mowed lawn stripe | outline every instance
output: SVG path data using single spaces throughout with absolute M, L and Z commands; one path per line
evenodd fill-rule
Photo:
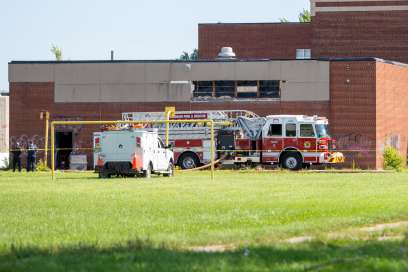
M 216 173 L 216 181 L 209 180 L 209 172 L 179 173 L 175 178 L 131 179 L 113 179 L 104 181 L 98 180 L 93 173 L 58 173 L 58 181 L 52 181 L 47 173 L 24 174 L 0 173 L 0 246 L 6 250 L 12 245 L 33 245 L 46 248 L 82 244 L 98 244 L 102 247 L 139 239 L 152 241 L 157 244 L 163 243 L 178 247 L 213 244 L 268 244 L 294 236 L 318 234 L 355 226 L 360 226 L 408 219 L 408 173 L 368 174 L 338 174 L 269 172 L 265 173 L 221 171 Z

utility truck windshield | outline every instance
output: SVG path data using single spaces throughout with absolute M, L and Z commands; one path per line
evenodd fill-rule
M 327 124 L 317 124 L 315 125 L 316 129 L 317 137 L 320 138 L 326 138 L 330 137 L 329 133 L 328 126 Z

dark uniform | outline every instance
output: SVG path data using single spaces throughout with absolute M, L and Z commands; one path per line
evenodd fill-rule
M 16 144 L 13 148 L 11 152 L 13 156 L 13 171 L 14 173 L 16 169 L 18 166 L 18 171 L 21 172 L 21 148 L 19 144 Z
M 36 163 L 37 147 L 35 144 L 31 143 L 30 143 L 28 147 L 27 154 L 27 167 L 26 165 L 27 172 L 33 171 L 33 173 L 36 169 Z

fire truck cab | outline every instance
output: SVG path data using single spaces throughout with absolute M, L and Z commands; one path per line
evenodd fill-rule
M 218 150 L 229 150 L 230 156 L 224 163 L 231 165 L 277 164 L 286 169 L 293 170 L 297 170 L 312 164 L 326 164 L 344 162 L 343 154 L 334 152 L 335 146 L 335 142 L 330 136 L 328 132 L 328 119 L 315 116 L 291 115 L 270 115 L 272 116 L 253 118 L 239 117 L 236 121 L 237 125 L 232 128 L 226 128 L 220 132 L 218 139 Z
M 278 163 L 284 168 L 292 170 L 297 170 L 306 165 L 315 164 L 326 164 L 341 160 L 339 153 L 332 153 L 335 148 L 335 141 L 330 137 L 328 129 L 328 119 L 316 116 L 288 115 L 272 115 L 266 117 L 266 122 L 262 130 L 261 146 L 262 152 L 261 159 L 263 163 Z

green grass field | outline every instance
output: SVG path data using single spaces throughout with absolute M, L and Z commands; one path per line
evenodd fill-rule
M 52 181 L 47 173 L 22 173 L 0 172 L 0 271 L 408 271 L 408 241 L 404 236 L 406 229 L 402 226 L 372 232 L 362 231 L 361 227 L 384 223 L 408 221 L 408 173 L 351 174 L 266 172 L 222 171 L 216 173 L 217 179 L 213 183 L 209 178 L 209 172 L 179 173 L 174 178 L 130 179 L 113 179 L 100 181 L 94 173 L 58 173 L 58 181 Z M 293 238 L 305 236 L 311 241 L 293 243 Z

